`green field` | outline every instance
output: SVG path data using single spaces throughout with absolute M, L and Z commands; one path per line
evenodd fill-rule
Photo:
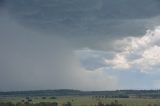
M 100 103 L 100 101 L 105 104 L 108 103 L 108 104 L 115 101 L 116 100 L 118 100 L 118 103 L 121 104 L 125 105 L 126 103 L 126 106 L 148 106 L 148 104 L 151 104 L 151 106 L 160 106 L 160 99 L 153 99 L 137 98 L 97 98 L 90 96 L 59 96 L 55 98 L 57 99 L 52 99 L 51 97 L 47 96 L 46 98 L 45 96 L 45 100 L 43 97 L 30 97 L 28 98 L 32 99 L 32 103 L 47 102 L 57 102 L 59 106 L 60 106 L 64 103 L 69 102 L 71 102 L 73 106 L 82 106 L 86 105 L 88 106 L 93 105 L 93 106 L 98 104 L 99 101 Z M 11 102 L 13 103 L 22 102 L 22 100 L 26 100 L 26 97 L 0 97 L 0 102 Z

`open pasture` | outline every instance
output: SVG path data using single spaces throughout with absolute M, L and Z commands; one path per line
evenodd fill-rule
M 74 106 L 91 106 L 91 105 L 93 106 L 98 104 L 98 102 L 103 102 L 101 103 L 108 104 L 106 103 L 110 104 L 110 103 L 115 101 L 116 99 L 118 102 L 118 103 L 123 105 L 130 106 L 160 106 L 160 99 L 153 99 L 147 98 L 149 99 L 141 98 L 101 98 L 90 96 L 59 96 L 55 98 L 54 98 L 50 96 L 46 96 L 40 97 L 41 96 L 36 96 L 34 97 L 29 97 L 31 103 L 49 102 L 57 102 L 59 106 L 61 106 L 63 103 L 72 102 L 70 103 Z M 15 96 L 13 97 L 0 97 L 0 102 L 10 102 L 14 103 L 21 102 L 25 102 L 27 97 L 21 97 Z

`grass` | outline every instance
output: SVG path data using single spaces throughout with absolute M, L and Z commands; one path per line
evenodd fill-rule
M 152 99 L 136 98 L 99 98 L 101 99 L 97 98 L 94 98 L 90 96 L 60 96 L 55 98 L 57 99 L 51 99 L 51 96 L 50 98 L 49 96 L 44 99 L 41 97 L 30 97 L 30 100 L 31 98 L 33 103 L 46 102 L 58 102 L 59 106 L 62 106 L 60 105 L 67 102 L 71 102 L 73 106 L 77 106 L 88 105 L 88 106 L 97 104 L 100 100 L 103 103 L 110 103 L 115 101 L 115 99 L 116 101 L 117 99 L 120 104 L 126 104 L 126 106 L 148 106 L 146 105 L 151 104 L 151 106 L 154 106 L 155 103 L 157 106 L 160 106 L 160 99 Z M 22 100 L 26 100 L 25 98 L 27 97 L 0 97 L 0 102 L 11 102 L 13 103 L 22 102 Z

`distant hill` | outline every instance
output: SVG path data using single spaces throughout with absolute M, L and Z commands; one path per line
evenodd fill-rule
M 94 96 L 101 97 L 99 96 L 110 97 L 117 97 L 121 98 L 136 97 L 145 97 L 156 98 L 160 98 L 160 90 L 124 90 L 108 91 L 84 91 L 68 89 L 61 89 L 57 90 L 42 90 L 26 91 L 16 91 L 4 92 L 0 92 L 0 96 Z

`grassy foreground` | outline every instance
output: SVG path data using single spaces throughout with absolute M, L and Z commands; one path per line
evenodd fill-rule
M 59 96 L 55 98 L 57 99 L 53 99 L 53 98 L 49 96 L 45 97 L 40 97 L 36 96 L 38 97 L 28 97 L 33 101 L 31 101 L 32 103 L 49 102 L 57 102 L 59 106 L 60 106 L 64 103 L 71 102 L 73 106 L 89 106 L 93 105 L 91 106 L 97 105 L 100 101 L 105 104 L 108 103 L 115 102 L 113 101 L 118 100 L 118 103 L 128 106 L 148 106 L 149 103 L 152 106 L 160 106 L 160 99 L 151 99 L 147 98 L 149 99 L 141 98 L 98 98 L 90 96 Z M 0 97 L 0 102 L 10 102 L 14 103 L 26 101 L 26 97 L 17 97 L 13 96 L 15 97 Z

